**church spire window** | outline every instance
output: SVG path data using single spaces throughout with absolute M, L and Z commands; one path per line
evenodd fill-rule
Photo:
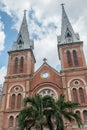
M 21 97 L 22 99 L 21 94 L 18 94 L 17 99 L 17 107 L 18 109 L 21 108 Z
M 84 110 L 83 112 L 84 122 L 87 122 L 87 110 Z
M 67 29 L 66 36 L 64 37 L 71 37 L 72 35 L 68 28 Z
M 67 52 L 67 59 L 69 67 L 73 66 L 72 65 L 72 63 L 71 54 L 69 50 Z
M 18 39 L 18 48 L 21 49 L 22 49 L 24 44 L 22 38 L 21 34 Z
M 12 96 L 11 107 L 11 109 L 14 109 L 15 107 L 15 99 L 16 97 L 14 93 Z
M 12 116 L 10 116 L 9 121 L 9 127 L 13 127 L 14 117 Z
M 24 64 L 24 59 L 25 58 L 21 57 L 20 62 L 20 72 L 23 72 Z
M 73 88 L 73 96 L 74 102 L 78 102 L 78 98 L 76 88 Z
M 66 34 L 65 35 L 66 43 L 71 42 L 72 42 L 72 35 L 67 26 Z
M 80 111 L 76 111 L 76 113 L 81 119 Z
M 18 58 L 16 57 L 14 61 L 14 73 L 17 73 L 18 69 Z
M 85 103 L 84 93 L 82 88 L 79 88 L 79 91 L 81 103 Z
M 77 54 L 76 50 L 73 50 L 73 54 L 74 62 L 75 66 L 78 66 L 79 65 L 78 60 Z

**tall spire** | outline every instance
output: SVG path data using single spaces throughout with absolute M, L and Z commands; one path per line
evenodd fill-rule
M 60 4 L 62 5 L 62 23 L 61 32 L 61 36 L 57 38 L 60 38 L 58 40 L 59 44 L 65 44 L 69 43 L 78 42 L 79 40 L 79 35 L 74 33 L 74 31 L 70 22 L 68 18 L 64 8 L 64 4 Z
M 33 50 L 33 40 L 30 40 L 29 35 L 27 22 L 26 17 L 26 10 L 24 10 L 24 14 L 21 26 L 19 32 L 17 40 L 14 44 L 12 49 L 15 50 L 23 49 L 27 49 L 32 48 Z
M 29 43 L 29 35 L 27 22 L 26 17 L 26 10 L 24 10 L 24 15 L 22 23 L 20 29 L 18 37 L 18 40 L 21 34 L 22 37 L 24 42 L 27 44 L 28 41 Z

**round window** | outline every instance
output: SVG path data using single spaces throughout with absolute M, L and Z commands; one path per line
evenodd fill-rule
M 41 75 L 42 78 L 48 78 L 49 77 L 49 73 L 45 71 L 45 73 L 44 71 Z
M 79 81 L 77 80 L 75 80 L 74 83 L 74 85 L 79 85 Z

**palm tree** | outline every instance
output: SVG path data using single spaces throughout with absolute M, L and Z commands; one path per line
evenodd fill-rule
M 57 125 L 56 130 L 64 130 L 64 123 L 63 119 L 65 118 L 67 121 L 72 122 L 74 119 L 76 121 L 79 127 L 82 125 L 81 119 L 77 113 L 74 113 L 74 109 L 75 109 L 80 105 L 77 103 L 69 101 L 65 101 L 65 96 L 64 95 L 60 95 L 59 99 L 55 102 L 55 111 L 56 125 L 56 127 Z
M 77 123 L 79 127 L 80 127 L 82 123 L 81 124 L 81 120 L 77 113 L 74 113 L 73 110 L 78 107 L 79 104 L 78 103 L 74 103 L 70 101 L 65 101 L 65 97 L 64 95 L 60 95 L 59 99 L 57 100 L 55 100 L 50 96 L 49 95 L 42 97 L 40 95 L 36 95 L 32 98 L 28 97 L 24 99 L 24 109 L 20 112 L 19 117 L 19 122 L 20 130 L 24 130 L 26 127 L 26 130 L 30 130 L 33 126 L 34 127 L 37 129 L 43 130 L 43 125 L 44 127 L 47 123 L 47 125 L 49 129 L 50 130 L 54 130 L 55 125 L 56 126 L 56 130 L 64 130 L 64 120 L 63 120 L 64 118 L 68 120 L 69 122 L 73 122 L 71 121 L 76 120 Z
M 48 127 L 50 130 L 54 130 L 54 120 L 53 119 L 55 111 L 55 101 L 53 97 L 51 96 L 47 95 L 43 97 L 43 105 L 44 111 L 44 115 L 46 119 L 46 123 Z
M 81 119 L 77 113 L 74 113 L 74 109 L 76 109 L 79 105 L 80 104 L 69 101 L 65 101 L 65 97 L 62 93 L 62 96 L 61 94 L 58 100 L 54 100 L 51 96 L 47 95 L 48 96 L 43 97 L 43 102 L 44 114 L 46 118 L 47 122 L 47 124 L 50 130 L 53 130 L 56 125 L 56 130 L 64 130 L 64 117 L 67 121 L 72 122 L 74 120 L 76 121 L 79 127 L 82 125 Z
M 23 129 L 29 130 L 34 126 L 36 119 L 36 118 L 38 114 L 36 108 L 32 106 L 25 108 L 20 112 L 19 117 L 19 124 L 20 130 L 25 130 Z
M 43 101 L 41 96 L 37 94 L 38 95 L 36 95 L 33 97 L 32 98 L 28 97 L 24 99 L 24 110 L 22 110 L 19 116 L 19 126 L 21 126 L 22 120 L 25 124 L 23 125 L 26 125 L 26 117 L 25 119 L 25 123 L 23 120 L 24 117 L 21 116 L 24 111 L 24 113 L 25 115 L 27 110 L 27 120 L 28 118 L 27 123 L 29 120 L 30 123 L 31 124 L 26 126 L 30 129 L 33 125 L 36 129 L 37 128 L 41 130 L 43 130 L 43 126 L 45 121 L 43 114 Z M 31 109 L 32 107 L 32 110 L 29 109 Z M 29 113 L 28 111 L 29 110 Z

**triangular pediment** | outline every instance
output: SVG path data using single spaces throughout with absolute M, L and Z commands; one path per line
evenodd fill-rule
M 34 74 L 35 75 L 36 75 L 41 72 L 45 72 L 48 71 L 56 74 L 60 76 L 62 75 L 56 70 L 48 64 L 47 63 L 43 63 L 39 68 Z
M 62 89 L 62 75 L 57 71 L 49 65 L 47 63 L 43 63 L 39 69 L 34 73 L 30 81 L 31 83 L 31 87 L 32 91 L 34 89 L 40 89 L 44 87 L 47 87 L 45 88 L 50 87 L 48 88 L 52 87 L 50 88 L 54 87 L 56 89 L 57 87 L 60 92 Z

